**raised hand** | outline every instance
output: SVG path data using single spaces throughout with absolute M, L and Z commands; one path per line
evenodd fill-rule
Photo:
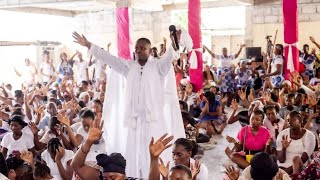
M 241 49 L 242 48 L 246 46 L 246 44 L 240 44 Z
M 196 160 L 195 163 L 196 164 L 192 164 L 191 162 L 191 168 L 192 176 L 192 180 L 196 180 L 197 175 L 200 173 L 200 169 L 201 165 L 200 161 Z
M 315 96 L 313 95 L 308 95 L 308 103 L 312 108 L 312 106 L 316 106 L 317 104 L 317 100 Z
M 315 43 L 315 38 L 311 36 L 310 37 L 310 41 L 313 43 Z
M 238 180 L 239 176 L 240 176 L 240 172 L 236 170 L 233 166 L 230 166 L 226 168 L 226 173 L 230 180 Z
M 312 48 L 311 54 L 315 54 L 314 55 L 316 54 L 316 49 L 314 48 Z
M 32 152 L 28 151 L 22 151 L 20 155 L 20 158 L 31 165 L 34 163 L 33 155 Z
M 171 136 L 167 137 L 168 134 L 165 134 L 161 137 L 155 143 L 153 136 L 149 145 L 149 149 L 151 157 L 156 158 L 158 158 L 163 151 L 168 148 L 172 146 L 172 144 L 168 144 L 173 140 L 173 136 Z
M 91 48 L 91 44 L 86 38 L 84 35 L 80 35 L 76 32 L 73 32 L 73 37 L 75 40 L 73 41 L 83 46 L 85 46 L 90 49 Z
M 61 161 L 61 160 L 65 154 L 65 149 L 61 146 L 59 146 L 56 152 L 55 159 L 56 163 L 57 161 Z
M 231 105 L 234 111 L 238 110 L 238 104 L 236 100 L 237 99 L 233 99 L 231 103 Z
M 164 36 L 163 39 L 164 43 L 168 42 L 167 41 L 167 40 Z
M 69 118 L 65 115 L 61 115 L 64 113 L 62 113 L 61 112 L 57 114 L 57 117 L 58 121 L 67 126 L 70 126 L 70 122 Z
M 159 168 L 160 174 L 161 174 L 163 178 L 167 178 L 169 174 L 169 169 L 170 161 L 165 165 L 162 159 L 160 158 L 159 157 L 160 165 L 159 163 Z
M 28 125 L 28 126 L 31 130 L 34 135 L 36 135 L 39 131 L 39 130 L 36 126 L 34 122 L 30 122 Z
M 288 137 L 288 135 L 284 135 L 282 138 L 282 145 L 283 149 L 285 149 L 289 146 L 292 141 L 293 140 L 289 140 Z
M 224 105 L 228 100 L 228 96 L 224 96 L 221 101 Z
M 112 43 L 110 41 L 107 45 L 107 47 L 110 47 Z
M 238 90 L 238 94 L 241 100 L 242 100 L 246 99 L 246 95 L 245 91 L 242 90 Z
M 103 120 L 99 125 L 95 119 L 94 121 L 90 127 L 88 133 L 87 141 L 88 141 L 92 143 L 93 143 L 101 139 L 103 133 L 102 128 L 103 130 L 103 122 L 104 124 Z
M 37 109 L 36 108 L 36 113 L 41 114 L 44 112 L 45 106 L 44 104 L 43 106 L 42 106 Z

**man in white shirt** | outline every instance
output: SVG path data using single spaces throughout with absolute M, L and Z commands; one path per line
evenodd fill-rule
M 109 82 L 106 98 L 108 101 L 104 107 L 103 114 L 103 119 L 105 119 L 105 127 L 109 128 L 105 133 L 105 138 L 109 152 L 119 152 L 125 155 L 128 164 L 127 169 L 127 175 L 131 177 L 138 177 L 146 179 L 149 175 L 150 163 L 150 158 L 147 154 L 151 137 L 157 138 L 166 133 L 173 134 L 176 139 L 185 136 L 176 90 L 172 88 L 164 88 L 173 85 L 169 87 L 175 87 L 174 79 L 165 83 L 166 75 L 174 77 L 172 63 L 175 51 L 171 46 L 159 61 L 154 61 L 151 55 L 151 42 L 145 38 L 141 38 L 137 41 L 135 49 L 136 61 L 129 61 L 117 58 L 87 40 L 84 36 L 81 36 L 74 31 L 73 35 L 77 43 L 88 48 L 93 56 L 105 64 L 109 65 L 113 71 L 110 76 L 115 75 L 109 80 L 117 80 L 118 84 L 116 84 L 112 87 Z M 165 107 L 170 100 L 176 107 L 171 109 L 172 113 L 165 113 Z M 169 152 L 162 156 L 165 161 L 171 159 L 171 153 Z M 118 104 L 122 104 L 124 108 L 117 108 Z M 119 109 L 123 112 L 116 113 Z M 169 122 L 168 120 L 174 119 Z M 118 92 L 125 91 L 122 93 Z
M 53 76 L 55 71 L 55 70 L 50 59 L 50 55 L 49 51 L 44 51 L 44 59 L 45 61 L 41 64 L 40 71 L 40 72 L 42 76 L 42 80 L 44 84 L 47 84 Z
M 30 61 L 28 58 L 27 59 L 26 57 L 24 66 L 20 66 L 20 68 L 18 69 L 14 68 L 15 71 L 18 76 L 22 78 L 23 83 L 25 83 L 27 85 L 31 85 L 35 84 L 36 80 L 37 69 L 36 68 L 33 63 L 32 65 Z
M 88 62 L 86 62 L 83 58 L 81 53 L 78 53 L 78 55 L 79 61 L 76 61 L 75 63 L 77 67 L 77 71 L 78 75 L 77 82 L 88 81 L 89 83 L 89 76 L 88 71 L 89 65 L 88 67 Z

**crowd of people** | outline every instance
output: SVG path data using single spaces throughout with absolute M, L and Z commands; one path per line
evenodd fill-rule
M 0 160 L 0 179 L 61 179 L 65 180 L 72 179 L 115 179 L 119 180 L 144 178 L 147 172 L 150 180 L 166 179 L 201 180 L 216 179 L 208 176 L 210 171 L 204 163 L 200 163 L 204 149 L 202 145 L 214 143 L 214 136 L 223 133 L 225 127 L 238 121 L 241 125 L 237 137 L 226 136 L 226 140 L 231 144 L 232 148 L 226 146 L 225 153 L 233 165 L 226 167 L 225 179 L 233 180 L 242 179 L 276 180 L 285 179 L 320 179 L 320 154 L 318 150 L 320 127 L 320 88 L 320 62 L 314 48 L 311 53 L 308 45 L 304 45 L 300 55 L 300 71 L 291 73 L 289 79 L 285 80 L 283 73 L 284 49 L 281 44 L 275 44 L 274 53 L 267 55 L 263 53 L 253 61 L 244 59 L 233 65 L 233 60 L 238 58 L 245 45 L 241 45 L 239 51 L 233 55 L 229 55 L 227 49 L 223 48 L 221 55 L 217 55 L 204 45 L 202 53 L 210 53 L 217 65 L 204 65 L 203 76 L 203 88 L 196 91 L 190 82 L 188 57 L 184 49 L 176 58 L 169 56 L 175 46 L 167 48 L 167 39 L 161 44 L 159 54 L 156 47 L 152 48 L 149 40 L 142 38 L 137 41 L 136 58 L 145 58 L 139 61 L 139 73 L 133 76 L 142 77 L 143 69 L 153 65 L 160 68 L 160 75 L 165 76 L 171 68 L 175 75 L 176 95 L 179 101 L 183 127 L 185 132 L 183 137 L 173 137 L 171 132 L 160 137 L 153 137 L 142 143 L 150 147 L 142 146 L 138 148 L 128 147 L 134 155 L 135 163 L 119 152 L 110 152 L 108 148 L 109 140 L 104 134 L 109 129 L 103 119 L 105 95 L 108 90 L 108 86 L 106 69 L 110 67 L 126 75 L 131 73 L 128 67 L 135 68 L 129 64 L 108 60 L 104 64 L 99 58 L 108 53 L 110 45 L 106 51 L 90 43 L 86 38 L 75 33 L 74 37 L 79 44 L 88 47 L 93 56 L 88 60 L 83 59 L 82 54 L 78 51 L 69 58 L 65 52 L 60 55 L 61 63 L 54 65 L 48 51 L 43 52 L 44 59 L 39 70 L 26 58 L 24 72 L 14 71 L 25 80 L 20 89 L 13 90 L 9 82 L 0 86 L 0 143 L 1 147 Z M 139 102 L 143 94 L 154 95 L 144 90 L 138 93 L 138 98 L 132 101 L 137 104 L 138 117 L 145 105 L 150 105 Z M 136 165 L 150 170 L 138 169 L 141 177 L 129 178 L 128 164 L 131 168 Z M 139 142 L 138 136 L 151 136 L 147 133 L 132 131 L 128 136 Z M 139 118 L 139 127 L 147 129 L 156 127 L 147 127 L 141 119 L 154 116 L 147 114 Z M 95 64 L 95 74 L 90 79 L 88 67 Z M 171 155 L 171 162 L 161 158 L 162 154 L 168 151 Z M 311 42 L 320 48 L 314 38 L 310 37 Z M 74 74 L 74 64 L 78 69 Z M 231 113 L 226 113 L 228 106 Z M 154 76 L 160 80 L 162 76 Z M 142 165 L 138 163 L 149 163 Z

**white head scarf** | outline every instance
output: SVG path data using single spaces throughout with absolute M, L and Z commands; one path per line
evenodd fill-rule
M 177 30 L 181 30 L 181 35 L 180 39 L 179 46 L 184 48 L 185 46 L 187 50 L 188 51 L 192 50 L 193 46 L 193 42 L 191 36 L 189 34 L 184 28 L 177 26 L 176 28 Z

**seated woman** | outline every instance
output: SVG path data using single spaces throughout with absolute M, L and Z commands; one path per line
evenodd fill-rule
M 73 175 L 73 171 L 70 165 L 72 159 L 74 155 L 73 151 L 67 150 L 63 147 L 59 139 L 57 138 L 52 138 L 48 143 L 48 147 L 41 155 L 42 160 L 44 160 L 51 171 L 51 175 L 55 178 L 53 179 L 62 180 L 71 180 Z
M 25 150 L 29 150 L 30 151 L 34 154 L 35 152 L 33 140 L 32 136 L 26 133 L 22 132 L 22 129 L 28 125 L 23 121 L 23 117 L 18 115 L 14 115 L 9 121 L 9 125 L 12 132 L 5 134 L 2 140 L 1 145 L 1 151 L 4 156 L 5 157 L 9 157 L 7 156 L 12 154 L 16 155 L 19 155 L 21 151 Z
M 251 160 L 251 165 L 249 166 L 245 169 L 244 170 L 240 176 L 239 172 L 232 167 L 228 167 L 226 173 L 229 177 L 224 179 L 226 180 L 251 180 L 255 179 L 264 180 L 290 180 L 289 176 L 286 172 L 279 168 L 277 164 L 277 160 L 275 156 L 270 156 L 269 154 L 263 152 L 261 153 L 255 154 Z
M 205 125 L 206 125 L 207 129 L 210 129 L 210 125 L 211 126 L 216 130 L 218 134 L 221 134 L 225 126 L 224 127 L 224 123 L 221 119 L 222 113 L 221 109 L 220 102 L 215 99 L 215 96 L 213 92 L 209 91 L 206 91 L 203 97 L 202 103 L 201 101 L 200 107 L 202 111 L 202 114 L 199 122 Z
M 71 142 L 70 142 L 66 133 L 61 126 L 59 120 L 58 122 L 58 118 L 54 116 L 54 117 L 51 118 L 49 122 L 49 130 L 47 130 L 41 138 L 39 141 L 38 130 L 34 123 L 29 123 L 29 125 L 34 135 L 34 140 L 35 148 L 37 151 L 41 151 L 44 150 L 48 143 L 52 138 L 58 138 L 63 145 L 66 149 L 71 150 L 73 149 Z
M 176 140 L 173 146 L 172 151 L 173 158 L 173 162 L 170 163 L 169 168 L 170 169 L 175 166 L 178 165 L 183 165 L 187 167 L 190 167 L 196 163 L 196 162 L 193 158 L 197 153 L 198 149 L 198 145 L 194 142 L 184 138 L 181 138 Z M 202 163 L 201 163 L 199 175 L 198 173 L 196 180 L 208 180 L 208 170 L 206 166 Z
M 82 124 L 79 128 L 76 133 L 73 132 L 70 126 L 70 121 L 67 119 L 63 118 L 58 120 L 62 122 L 62 123 L 66 125 L 68 134 L 71 141 L 74 146 L 74 147 L 78 147 L 82 144 L 83 144 L 85 139 L 87 138 L 89 129 L 95 119 L 95 115 L 93 111 L 89 109 L 86 109 L 81 115 L 81 120 Z M 101 140 L 95 142 L 92 147 L 87 157 L 86 162 L 92 164 L 96 164 L 96 158 L 95 158 L 98 154 L 105 153 L 106 153 L 106 146 L 105 142 L 103 138 L 99 139 Z M 95 120 L 101 121 L 101 119 L 97 119 Z
M 197 93 L 193 92 L 193 85 L 190 83 L 188 83 L 185 88 L 185 91 L 184 100 L 182 100 L 188 104 L 188 110 L 189 112 L 192 107 L 193 109 L 193 106 L 197 106 L 197 102 L 196 101 L 197 97 Z
M 266 118 L 264 119 L 263 126 L 267 128 L 270 132 L 272 136 L 274 142 L 276 141 L 277 137 L 282 130 L 286 128 L 288 126 L 283 119 L 279 117 L 278 113 L 277 106 L 271 105 L 269 105 L 265 107 Z
M 263 118 L 264 120 L 264 115 L 263 111 L 257 109 L 253 111 L 253 112 L 250 119 L 250 125 L 248 126 L 242 127 L 238 134 L 238 138 L 239 142 L 236 142 L 233 138 L 227 137 L 227 138 L 229 142 L 233 142 L 235 144 L 234 151 L 231 151 L 229 147 L 226 148 L 225 152 L 228 157 L 236 164 L 241 168 L 243 169 L 249 166 L 250 164 L 246 159 L 245 155 L 253 155 L 257 153 L 265 151 L 266 149 L 270 149 L 271 145 L 272 144 L 268 141 L 271 137 L 270 133 L 266 128 L 262 126 Z
M 86 165 L 85 160 L 87 159 L 87 155 L 91 150 L 92 152 L 91 148 L 95 142 L 99 141 L 102 137 L 102 132 L 103 124 L 98 124 L 101 122 L 94 120 L 89 128 L 88 133 L 82 145 L 78 150 L 75 155 L 71 163 L 71 165 L 75 172 L 79 177 L 81 179 L 106 179 L 129 180 L 133 180 L 136 178 L 127 178 L 125 174 L 126 165 L 126 161 L 122 155 L 118 153 L 113 153 L 109 156 L 105 154 L 100 154 L 96 156 L 97 163 L 95 167 L 90 166 Z M 104 170 L 100 173 L 100 167 Z
M 289 113 L 290 120 L 289 124 L 289 128 L 284 130 L 278 135 L 276 143 L 277 149 L 277 157 L 279 161 L 278 163 L 279 167 L 285 170 L 290 175 L 293 171 L 292 167 L 293 163 L 293 158 L 296 156 L 300 156 L 304 164 L 308 159 L 309 159 L 315 148 L 316 142 L 314 134 L 308 130 L 302 128 L 302 117 L 300 113 L 296 111 L 293 111 Z

